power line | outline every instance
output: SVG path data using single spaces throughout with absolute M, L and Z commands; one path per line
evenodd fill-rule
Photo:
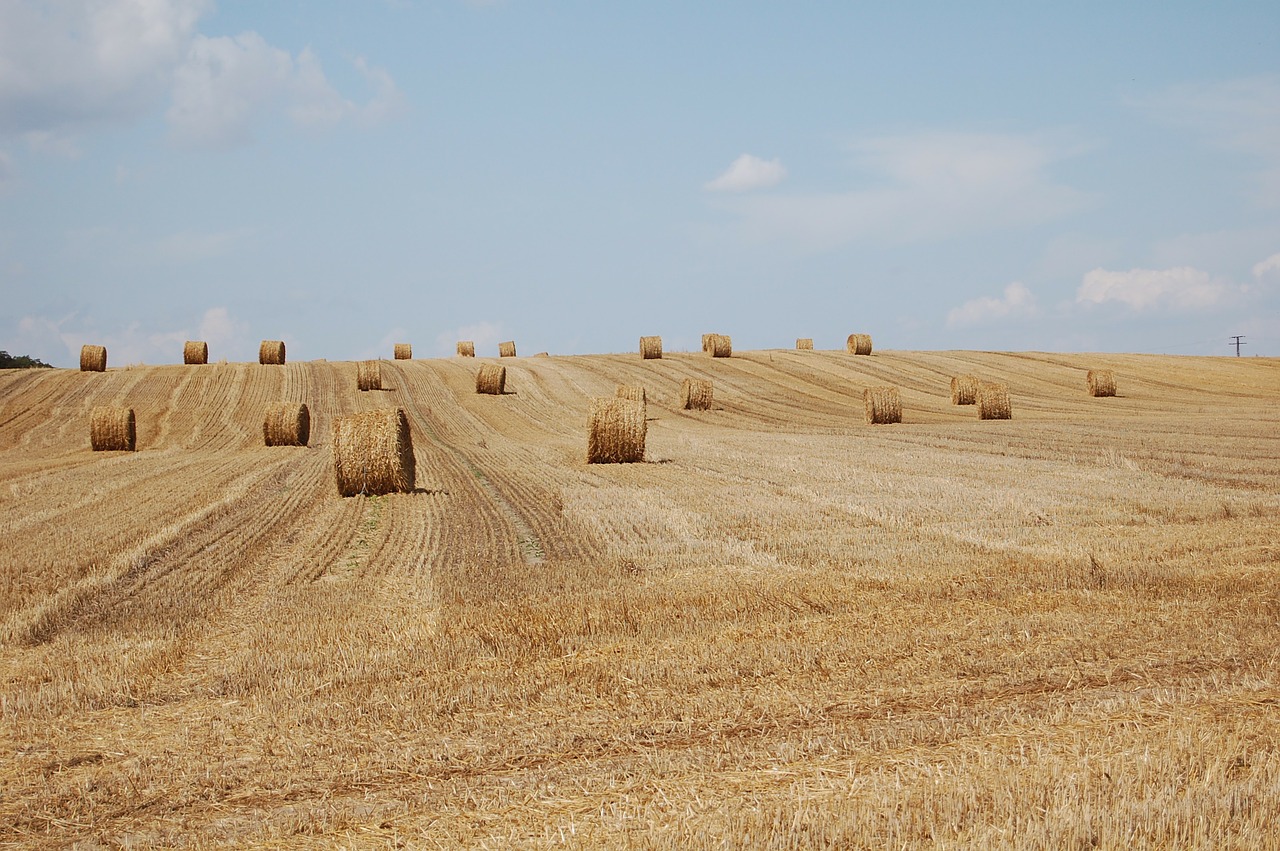
M 1240 347 L 1247 344 L 1241 342 L 1246 335 L 1234 335 L 1232 337 L 1233 343 L 1228 343 L 1229 346 L 1234 345 L 1236 350 L 1236 356 L 1240 357 Z

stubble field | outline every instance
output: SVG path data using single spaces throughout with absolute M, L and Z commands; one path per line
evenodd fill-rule
M 506 359 L 507 395 L 475 395 L 476 358 L 382 362 L 384 391 L 357 392 L 355 363 L 223 364 L 0 372 L 0 844 L 84 847 L 243 846 L 768 848 L 945 847 L 1280 847 L 1280 527 L 1280 360 L 1026 353 L 756 351 L 724 359 L 676 353 Z M 417 461 L 416 493 L 342 499 L 336 493 L 328 440 L 335 415 L 398 405 L 408 413 Z M 647 464 L 585 465 L 588 401 L 622 383 L 645 385 L 649 396 Z M 949 401 L 949 378 L 962 372 L 1009 382 L 1014 419 L 988 422 Z M 90 408 L 109 403 L 136 409 L 139 452 L 93 453 L 87 436 Z M 313 415 L 310 447 L 263 447 L 263 410 L 277 401 L 306 401 Z M 886 383 L 901 388 L 903 423 L 872 427 L 863 421 L 861 389 Z M 713 411 L 675 410 L 684 377 L 714 381 Z M 1085 369 L 1114 369 L 1120 396 L 1088 397 Z

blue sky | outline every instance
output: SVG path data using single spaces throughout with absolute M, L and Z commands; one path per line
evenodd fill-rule
M 877 348 L 1229 353 L 1228 335 L 1246 334 L 1244 354 L 1280 356 L 1280 3 L 987 4 L 472 2 L 241 2 L 201 0 L 7 0 L 0 12 L 0 347 L 72 366 L 83 342 L 107 344 L 112 365 L 179 362 L 184 339 L 207 339 L 212 359 L 254 360 L 259 339 L 285 339 L 292 359 L 389 356 L 392 342 L 411 341 L 418 356 L 450 355 L 455 339 L 475 339 L 481 355 L 514 338 L 522 354 L 631 351 L 641 335 L 662 334 L 667 349 L 698 348 L 702 332 L 731 333 L 736 348 L 790 347 L 800 335 L 833 349 L 851 332 L 872 333 Z

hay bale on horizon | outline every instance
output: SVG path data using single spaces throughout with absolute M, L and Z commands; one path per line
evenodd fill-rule
M 980 420 L 1003 419 L 1011 419 L 1011 405 L 1008 384 L 1003 382 L 988 382 L 984 381 L 979 383 L 976 400 Z
M 282 402 L 269 405 L 266 409 L 263 426 L 263 437 L 265 446 L 308 446 L 310 431 L 310 412 L 306 403 Z
M 514 341 L 499 342 L 499 357 L 516 357 L 516 346 Z
M 847 339 L 847 351 L 852 354 L 859 355 L 871 355 L 872 351 L 872 337 L 868 334 L 850 334 Z
M 357 362 L 357 386 L 359 391 L 382 390 L 380 361 L 371 360 Z
M 1090 395 L 1094 397 L 1114 397 L 1116 393 L 1116 386 L 1113 370 L 1099 370 L 1089 369 L 1087 375 L 1087 382 Z
M 895 387 L 889 386 L 865 388 L 863 394 L 866 420 L 868 424 L 889 424 L 901 422 L 901 403 L 899 390 Z
M 408 343 L 396 343 L 394 346 L 394 359 L 412 360 L 412 345 Z
M 587 463 L 639 463 L 644 461 L 647 425 L 644 404 L 630 399 L 611 397 L 596 397 L 591 400 L 588 423 Z
M 476 376 L 476 394 L 503 395 L 505 388 L 506 370 L 505 366 L 486 363 L 482 365 Z
M 80 358 L 80 371 L 92 371 L 101 372 L 105 371 L 107 362 L 107 351 L 104 346 L 92 345 L 83 345 Z
M 285 345 L 283 341 L 273 340 L 263 340 L 260 344 L 259 360 L 260 364 L 269 365 L 283 365 L 286 361 Z
M 475 357 L 475 345 L 473 341 L 459 341 L 456 345 L 456 355 L 466 357 Z
M 711 351 L 711 342 L 715 335 L 710 333 L 703 333 L 701 339 L 702 351 L 706 353 Z
M 333 426 L 332 449 L 336 483 L 339 494 L 345 497 L 361 494 L 380 495 L 396 492 L 411 493 L 415 483 L 415 462 L 410 429 L 405 412 L 401 407 L 352 414 L 337 418 Z
M 796 349 L 803 351 L 811 351 L 814 349 L 813 338 L 797 338 L 796 343 Z
M 975 405 L 980 379 L 974 374 L 962 374 L 951 377 L 951 404 L 956 405 Z
M 685 410 L 711 410 L 713 397 L 713 388 L 711 380 L 686 378 L 682 383 L 681 390 L 681 408 Z
M 640 339 L 640 352 L 643 359 L 662 359 L 662 340 L 660 336 L 642 336 Z
M 709 354 L 714 358 L 727 358 L 732 356 L 732 349 L 731 338 L 729 335 L 713 334 L 709 344 Z
M 206 342 L 202 341 L 186 341 L 183 349 L 184 364 L 191 365 L 202 365 L 208 363 L 208 347 Z
M 90 443 L 93 451 L 136 451 L 136 418 L 133 408 L 110 406 L 97 406 L 92 409 L 90 420 Z

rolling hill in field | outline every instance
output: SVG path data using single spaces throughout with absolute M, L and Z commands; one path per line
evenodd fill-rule
M 1097 846 L 1273 847 L 1280 799 L 1280 360 L 1028 353 L 754 351 L 722 359 L 684 353 L 508 358 L 505 395 L 475 394 L 476 358 L 382 361 L 383 390 L 358 392 L 355 363 L 217 364 L 0 372 L 0 843 L 104 845 L 325 845 L 655 847 Z M 339 498 L 329 445 L 335 417 L 390 406 L 406 411 L 418 470 L 414 493 Z M 623 382 L 647 388 L 647 463 L 586 465 L 587 407 Z M 950 401 L 950 378 L 964 372 L 1009 383 L 1013 419 L 989 422 Z M 138 452 L 91 452 L 88 416 L 100 404 L 135 409 Z M 279 401 L 306 402 L 312 415 L 309 447 L 264 447 L 263 411 Z M 863 388 L 899 387 L 903 422 L 872 427 L 863 420 Z M 683 378 L 713 381 L 712 411 L 678 410 Z M 1093 399 L 1084 388 L 1087 369 L 1113 369 L 1119 395 Z

